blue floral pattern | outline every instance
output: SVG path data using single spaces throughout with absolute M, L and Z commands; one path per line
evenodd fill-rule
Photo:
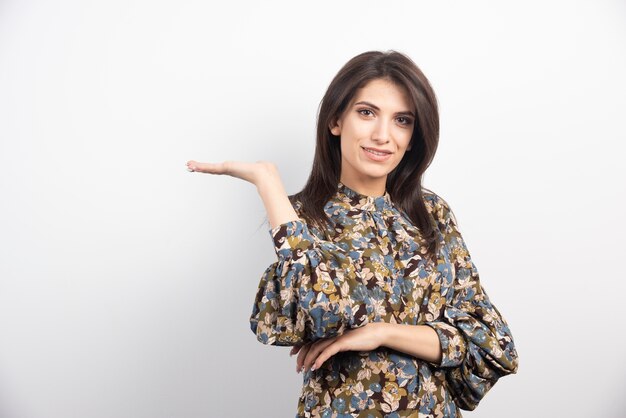
M 287 222 L 269 230 L 278 260 L 267 268 L 261 278 L 250 318 L 251 329 L 261 343 L 282 346 L 288 346 L 340 335 L 347 330 L 377 321 L 430 326 L 438 333 L 442 350 L 442 363 L 435 364 L 386 347 L 367 352 L 350 351 L 337 353 L 316 370 L 305 372 L 296 417 L 433 417 L 462 417 L 460 409 L 473 410 L 500 377 L 518 372 L 518 357 L 508 324 L 490 300 L 480 282 L 478 273 L 460 233 L 454 215 L 447 202 L 433 192 L 424 190 L 424 202 L 438 229 L 441 246 L 435 261 L 426 257 L 426 246 L 420 232 L 392 202 L 388 193 L 380 197 L 364 196 L 339 182 L 337 193 L 325 206 L 325 212 L 334 225 L 324 230 L 318 230 L 301 219 Z M 297 201 L 293 207 L 299 215 L 301 206 Z

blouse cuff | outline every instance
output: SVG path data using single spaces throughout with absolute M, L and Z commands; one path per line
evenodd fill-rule
M 314 237 L 310 232 L 305 222 L 301 220 L 292 220 L 279 225 L 269 230 L 274 246 L 275 251 L 280 260 L 284 260 L 293 257 L 297 259 L 301 257 L 303 252 L 311 248 L 314 241 Z
M 455 367 L 460 365 L 463 361 L 466 351 L 466 342 L 460 331 L 455 327 L 445 322 L 436 320 L 428 322 L 424 324 L 433 328 L 437 333 L 439 337 L 442 354 L 441 364 L 430 362 L 429 363 L 436 367 Z

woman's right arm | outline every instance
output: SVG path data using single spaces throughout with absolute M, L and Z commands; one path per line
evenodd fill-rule
M 299 216 L 294 209 L 287 195 L 277 169 L 272 163 L 263 163 L 263 168 L 262 173 L 256 185 L 259 194 L 265 207 L 268 217 L 270 228 L 274 228 L 279 225 L 292 221 L 299 220 Z
M 326 241 L 312 233 L 305 221 L 301 219 L 288 198 L 276 167 L 269 162 L 245 163 L 241 162 L 209 163 L 197 163 L 192 161 L 188 163 L 189 170 L 215 174 L 226 174 L 246 180 L 255 184 L 266 209 L 270 226 L 270 233 L 278 260 L 266 269 L 260 280 L 250 320 L 251 329 L 263 344 L 290 346 L 340 335 L 347 329 L 359 327 L 368 323 L 373 309 L 367 295 L 367 290 L 359 279 L 360 271 L 357 263 L 347 253 L 332 242 Z

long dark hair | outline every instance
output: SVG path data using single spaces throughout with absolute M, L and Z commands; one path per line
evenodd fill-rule
M 416 119 L 411 140 L 411 149 L 407 150 L 398 166 L 387 176 L 386 187 L 394 204 L 399 208 L 420 231 L 427 248 L 428 255 L 433 256 L 437 249 L 435 226 L 423 200 L 422 175 L 433 160 L 438 145 L 439 131 L 439 121 L 437 100 L 428 80 L 422 72 L 410 58 L 396 51 L 371 51 L 357 55 L 344 65 L 331 82 L 320 104 L 317 121 L 317 140 L 312 170 L 306 184 L 302 190 L 289 198 L 292 202 L 299 201 L 301 205 L 300 214 L 309 222 L 319 227 L 329 226 L 329 220 L 324 211 L 324 206 L 337 191 L 341 170 L 341 155 L 340 142 L 337 137 L 330 132 L 331 123 L 339 118 L 355 95 L 358 89 L 375 79 L 387 79 L 405 89 L 416 110 Z

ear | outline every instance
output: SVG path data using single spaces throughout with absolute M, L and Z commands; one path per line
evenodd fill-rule
M 341 132 L 341 122 L 336 118 L 334 119 L 333 119 L 329 125 L 330 132 L 334 135 L 336 136 L 340 136 Z

